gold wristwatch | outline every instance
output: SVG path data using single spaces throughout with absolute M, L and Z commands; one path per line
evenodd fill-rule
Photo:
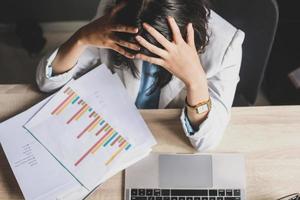
M 193 106 L 188 104 L 187 99 L 186 97 L 185 103 L 188 108 L 195 110 L 196 113 L 198 114 L 202 114 L 208 112 L 210 112 L 211 108 L 211 101 L 210 97 L 209 100 L 201 102 L 196 105 Z

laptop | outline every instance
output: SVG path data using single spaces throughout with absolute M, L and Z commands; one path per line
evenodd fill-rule
M 245 162 L 243 156 L 239 154 L 162 154 L 152 153 L 146 158 L 125 170 L 125 200 L 245 200 Z

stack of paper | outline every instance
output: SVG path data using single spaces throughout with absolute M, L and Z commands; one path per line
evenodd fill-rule
M 39 149 L 35 151 L 39 153 L 47 154 L 49 158 L 42 164 L 53 162 L 53 169 L 58 168 L 66 175 L 66 178 L 61 178 L 59 174 L 57 180 L 52 181 L 54 186 L 68 184 L 65 182 L 73 182 L 68 189 L 66 195 L 59 196 L 71 196 L 77 193 L 77 200 L 86 195 L 114 174 L 144 157 L 151 151 L 151 147 L 155 144 L 155 140 L 133 103 L 130 99 L 125 89 L 117 75 L 110 72 L 105 65 L 103 65 L 91 71 L 77 80 L 69 83 L 48 100 L 41 103 L 26 113 L 10 120 L 15 122 L 19 120 L 20 127 L 16 130 L 16 134 L 26 135 L 32 141 L 39 142 Z M 7 142 L 12 135 L 2 136 L 1 142 L 9 160 L 18 153 L 13 151 L 9 153 L 12 148 L 13 141 Z M 18 179 L 18 174 L 31 173 L 32 167 L 28 169 L 22 166 L 22 170 L 18 170 L 14 167 L 14 163 L 10 163 Z M 2 130 L 9 131 L 14 129 L 8 126 L 6 121 L 0 128 Z M 25 195 L 26 185 L 22 186 L 21 179 L 19 183 Z M 58 183 L 54 183 L 60 179 L 64 179 L 64 184 Z M 27 198 L 30 199 L 39 199 L 40 195 L 35 195 L 35 198 Z M 46 170 L 47 166 L 42 166 L 41 171 Z M 24 146 L 24 142 L 20 142 L 19 147 Z M 28 132 L 21 128 L 23 124 Z

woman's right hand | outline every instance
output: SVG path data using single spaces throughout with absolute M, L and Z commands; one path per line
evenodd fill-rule
M 134 55 L 126 51 L 125 48 L 131 49 L 136 51 L 140 50 L 140 45 L 121 40 L 115 36 L 114 32 L 120 32 L 134 34 L 138 34 L 138 28 L 125 26 L 116 24 L 115 25 L 113 20 L 116 13 L 125 6 L 126 2 L 123 2 L 114 7 L 111 12 L 105 15 L 81 28 L 78 32 L 79 41 L 84 45 L 93 46 L 101 48 L 106 48 L 114 50 L 127 57 L 133 59 Z
M 121 40 L 116 37 L 114 33 L 119 32 L 130 33 L 134 34 L 138 33 L 138 29 L 134 27 L 129 27 L 121 25 L 114 24 L 113 19 L 116 13 L 125 6 L 126 2 L 125 1 L 115 6 L 112 11 L 96 20 L 86 25 L 81 28 L 71 37 L 65 43 L 60 46 L 58 53 L 52 63 L 53 73 L 58 74 L 63 73 L 71 69 L 76 63 L 86 47 L 90 46 L 94 46 L 100 48 L 104 48 L 111 49 L 118 52 L 126 57 L 132 59 L 136 56 L 126 51 L 126 48 L 138 51 L 141 47 L 137 44 L 136 44 Z

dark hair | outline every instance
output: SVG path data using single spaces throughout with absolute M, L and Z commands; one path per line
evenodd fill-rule
M 168 25 L 167 19 L 168 15 L 174 17 L 181 31 L 183 38 L 186 38 L 186 31 L 188 23 L 192 23 L 195 31 L 195 43 L 198 53 L 204 52 L 205 47 L 208 43 L 209 39 L 207 29 L 208 18 L 210 14 L 207 0 L 128 0 L 124 8 L 121 9 L 116 15 L 114 19 L 114 23 L 130 26 L 137 27 L 139 30 L 138 34 L 145 38 L 149 42 L 159 47 L 163 48 L 147 31 L 143 29 L 142 23 L 146 22 L 152 26 L 169 40 L 172 41 L 172 33 Z M 121 66 L 129 69 L 134 77 L 138 78 L 137 70 L 132 60 L 129 59 L 114 51 L 110 51 L 110 59 L 112 63 L 112 70 Z M 151 88 L 151 93 L 158 88 L 162 88 L 170 82 L 172 78 L 172 74 L 160 66 L 159 69 L 155 76 L 156 76 L 156 81 Z M 119 38 L 131 42 L 136 42 L 132 34 L 120 33 L 116 33 Z M 145 48 L 141 48 L 140 52 L 151 56 L 155 56 Z M 127 48 L 127 50 L 133 53 L 139 53 L 137 52 L 133 52 Z M 117 3 L 118 3 L 124 0 L 118 0 Z

